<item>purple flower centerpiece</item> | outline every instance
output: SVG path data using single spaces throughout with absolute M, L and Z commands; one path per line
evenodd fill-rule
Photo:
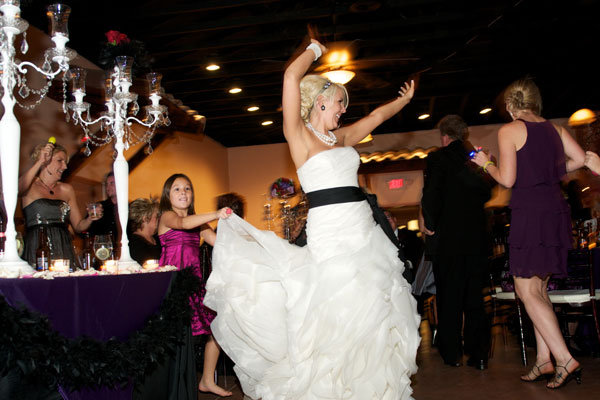
M 270 190 L 270 194 L 272 198 L 276 198 L 285 199 L 294 196 L 296 192 L 293 180 L 283 177 L 281 177 L 274 182 L 271 186 Z

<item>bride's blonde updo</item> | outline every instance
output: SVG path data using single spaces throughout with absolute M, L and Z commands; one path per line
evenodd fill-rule
M 509 111 L 513 113 L 523 110 L 529 110 L 537 115 L 541 115 L 542 105 L 542 101 L 539 89 L 531 79 L 523 79 L 514 82 L 504 91 L 504 101 Z
M 343 91 L 344 99 L 344 106 L 347 107 L 349 99 L 347 91 L 344 86 L 331 82 L 323 76 L 317 75 L 307 75 L 300 81 L 301 103 L 301 117 L 304 122 L 308 122 L 316 100 L 319 95 L 321 95 L 330 102 L 337 92 L 337 90 Z

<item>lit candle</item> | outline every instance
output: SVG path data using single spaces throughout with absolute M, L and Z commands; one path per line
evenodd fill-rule
M 154 259 L 150 259 L 145 261 L 142 267 L 147 270 L 151 270 L 156 269 L 159 267 L 159 260 Z
M 66 259 L 57 259 L 52 261 L 50 268 L 49 266 L 50 271 L 59 272 L 69 272 L 70 262 L 70 260 Z
M 106 260 L 102 268 L 102 270 L 112 274 L 117 273 L 118 273 L 118 261 L 116 260 Z

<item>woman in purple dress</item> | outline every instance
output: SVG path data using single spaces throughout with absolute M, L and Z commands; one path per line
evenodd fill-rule
M 513 190 L 510 205 L 512 212 L 509 240 L 510 244 L 509 260 L 511 273 L 514 277 L 515 288 L 534 325 L 537 348 L 536 365 L 520 379 L 527 382 L 542 380 L 547 375 L 555 374 L 546 386 L 550 389 L 555 389 L 567 384 L 573 377 L 580 383 L 581 371 L 579 363 L 570 354 L 562 335 L 547 292 L 548 281 L 551 276 L 566 277 L 567 253 L 571 243 L 571 226 L 568 206 L 561 193 L 559 183 L 566 173 L 582 167 L 584 163 L 584 152 L 566 130 L 540 117 L 541 107 L 541 98 L 538 87 L 530 80 L 519 80 L 510 85 L 504 95 L 507 110 L 514 121 L 503 126 L 498 133 L 499 153 L 499 166 L 495 165 L 484 152 L 480 152 L 472 159 L 502 185 Z M 552 354 L 556 363 L 555 368 L 551 360 Z
M 200 237 L 213 246 L 216 236 L 214 232 L 206 223 L 221 218 L 227 218 L 231 213 L 231 209 L 223 208 L 215 212 L 196 215 L 194 209 L 194 193 L 192 184 L 188 177 L 182 174 L 174 174 L 165 181 L 160 202 L 160 209 L 161 215 L 158 227 L 159 240 L 162 246 L 160 265 L 173 265 L 180 269 L 188 267 L 200 278 L 202 278 L 202 269 L 200 261 Z M 203 285 L 200 292 L 190 298 L 190 303 L 193 311 L 192 324 L 192 335 L 211 335 L 205 347 L 203 372 L 199 387 L 199 391 L 212 392 L 220 396 L 230 396 L 232 393 L 220 387 L 215 383 L 214 374 L 220 351 L 218 345 L 211 334 L 210 325 L 215 316 L 214 312 L 203 305 L 205 289 Z

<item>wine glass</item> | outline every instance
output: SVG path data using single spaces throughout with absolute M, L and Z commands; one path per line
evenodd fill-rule
M 95 236 L 94 241 L 93 247 L 95 256 L 102 262 L 108 259 L 111 259 L 113 254 L 113 248 L 112 239 L 110 234 L 101 234 Z

